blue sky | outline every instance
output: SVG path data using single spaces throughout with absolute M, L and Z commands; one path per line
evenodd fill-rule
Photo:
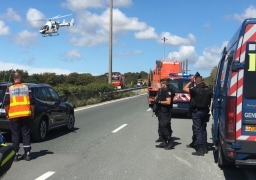
M 188 68 L 192 73 L 199 72 L 205 77 L 209 76 L 211 69 L 218 64 L 221 51 L 234 34 L 245 18 L 256 17 L 256 5 L 255 0 L 192 0 L 114 0 L 113 15 L 113 64 L 112 69 L 121 73 L 147 71 L 155 67 L 155 61 L 164 59 L 181 61 L 188 59 L 189 63 Z M 19 69 L 27 70 L 29 74 L 51 72 L 58 74 L 68 74 L 72 72 L 85 73 L 90 73 L 94 75 L 100 75 L 108 72 L 109 44 L 109 0 L 76 0 L 32 1 L 24 0 L 20 2 L 6 0 L 1 2 L 0 15 L 0 70 Z M 58 21 L 75 19 L 75 25 L 69 28 L 63 27 L 59 29 L 59 36 L 49 37 L 42 37 L 39 30 L 47 21 L 31 21 L 65 14 L 73 14 Z M 165 43 L 165 56 L 164 53 L 164 37 L 168 39 Z

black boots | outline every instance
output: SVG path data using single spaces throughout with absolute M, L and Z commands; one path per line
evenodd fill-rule
M 162 142 L 162 138 L 160 137 L 154 142 Z
M 197 145 L 195 141 L 193 141 L 189 144 L 185 146 L 188 148 L 197 148 Z
M 20 161 L 19 160 L 18 154 L 16 154 L 14 160 L 16 162 Z
M 170 150 L 174 148 L 174 144 L 172 139 L 171 139 L 167 141 L 166 147 L 163 148 L 166 150 Z
M 209 153 L 208 152 L 208 150 L 207 146 L 203 146 L 204 155 L 205 154 Z
M 192 152 L 192 155 L 203 156 L 204 156 L 205 153 L 204 150 L 203 146 L 198 146 L 197 150 L 195 151 L 197 152 Z
M 29 152 L 25 152 L 23 156 L 24 160 L 29 161 L 31 160 L 30 155 L 30 153 Z
M 163 142 L 158 145 L 156 145 L 156 148 L 165 148 L 167 144 L 166 143 L 165 141 L 161 141 Z

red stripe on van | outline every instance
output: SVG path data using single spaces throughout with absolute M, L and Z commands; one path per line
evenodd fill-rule
M 250 136 L 245 140 L 249 140 L 254 141 L 256 140 L 256 136 Z
M 235 56 L 235 60 L 237 60 L 239 58 L 240 54 L 240 49 L 241 45 L 240 44 L 242 43 L 243 37 L 242 35 L 239 39 L 239 42 L 237 50 Z
M 245 33 L 244 31 L 245 35 L 254 25 L 255 24 L 249 24 L 246 26 Z

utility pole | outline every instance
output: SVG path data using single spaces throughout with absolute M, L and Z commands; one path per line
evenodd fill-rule
M 167 40 L 169 40 L 164 37 L 163 39 L 160 39 L 164 41 L 164 61 L 165 59 L 165 41 Z
M 110 0 L 110 16 L 109 31 L 109 68 L 108 79 L 108 83 L 110 83 L 111 85 L 112 81 L 112 33 L 113 29 L 112 31 L 113 23 L 113 0 Z

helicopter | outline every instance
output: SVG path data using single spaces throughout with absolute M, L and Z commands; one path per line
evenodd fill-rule
M 72 20 L 70 22 L 66 22 L 64 19 L 62 23 L 61 23 L 58 21 L 54 21 L 55 19 L 62 18 L 67 16 L 71 16 L 73 14 L 68 14 L 70 15 L 66 15 L 60 16 L 60 15 L 47 19 L 42 19 L 43 21 L 46 20 L 47 20 L 47 22 L 44 26 L 43 25 L 39 31 L 42 35 L 43 37 L 52 36 L 54 35 L 55 36 L 59 35 L 58 31 L 59 27 L 69 26 L 73 26 L 74 24 L 74 19 L 70 19 Z M 42 20 L 34 20 L 36 21 L 40 21 Z

